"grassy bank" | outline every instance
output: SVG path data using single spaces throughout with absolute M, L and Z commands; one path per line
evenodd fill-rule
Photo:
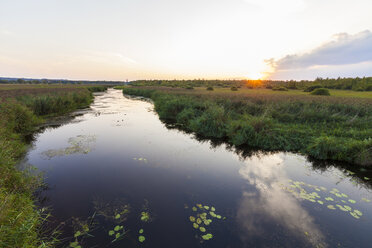
M 35 131 L 36 127 L 44 121 L 49 116 L 58 115 L 81 108 L 89 106 L 93 98 L 91 91 L 100 90 L 105 88 L 89 89 L 89 87 L 60 87 L 34 86 L 34 87 L 18 85 L 14 86 L 0 86 L 0 202 L 0 247 L 52 247 L 55 241 L 51 237 L 45 238 L 41 232 L 41 225 L 45 218 L 45 213 L 41 210 L 36 209 L 33 197 L 33 192 L 40 186 L 41 180 L 29 169 L 21 171 L 15 167 L 16 164 L 23 155 L 27 147 L 25 140 L 25 136 Z
M 277 150 L 299 152 L 317 159 L 342 161 L 364 166 L 372 166 L 372 101 L 368 96 L 365 98 L 325 96 L 314 96 L 309 94 L 281 92 L 264 90 L 260 93 L 258 89 L 253 93 L 221 90 L 207 91 L 203 89 L 190 90 L 182 89 L 174 89 L 162 87 L 127 87 L 122 90 L 126 94 L 148 97 L 154 101 L 156 110 L 162 120 L 176 124 L 181 128 L 209 138 L 220 138 L 238 146 L 243 145 L 266 150 Z

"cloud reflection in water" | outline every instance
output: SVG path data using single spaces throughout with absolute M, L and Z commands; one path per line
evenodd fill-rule
M 281 184 L 288 181 L 289 179 L 284 169 L 284 161 L 281 156 L 274 154 L 260 158 L 256 156 L 250 158 L 245 161 L 245 165 L 239 170 L 239 174 L 251 185 L 256 188 L 256 192 L 250 192 L 244 191 L 238 209 L 237 218 L 241 227 L 244 231 L 241 236 L 242 240 L 245 241 L 262 237 L 266 239 L 277 238 L 282 239 L 285 237 L 277 237 L 276 235 L 282 236 L 283 234 L 276 234 L 272 232 L 279 227 L 282 233 L 288 232 L 298 236 L 299 240 L 304 239 L 305 242 L 317 247 L 326 247 L 323 235 L 315 223 L 313 217 L 300 205 L 300 200 L 282 190 Z

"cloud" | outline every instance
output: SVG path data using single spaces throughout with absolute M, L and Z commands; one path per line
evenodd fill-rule
M 322 45 L 307 53 L 288 55 L 278 60 L 272 59 L 265 60 L 265 62 L 274 69 L 270 77 L 277 76 L 286 77 L 292 74 L 295 75 L 303 73 L 303 74 L 317 76 L 315 73 L 322 74 L 328 70 L 331 75 L 341 76 L 347 72 L 347 74 L 355 74 L 352 72 L 356 71 L 363 74 L 368 73 L 372 73 L 370 70 L 363 70 L 366 64 L 370 64 L 372 61 L 372 32 L 368 30 L 352 35 L 345 33 L 337 34 L 333 36 L 333 40 Z

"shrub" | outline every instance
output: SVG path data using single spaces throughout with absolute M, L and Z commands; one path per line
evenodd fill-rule
M 229 139 L 229 141 L 235 145 L 252 144 L 255 137 L 255 131 L 253 127 L 246 121 L 242 120 L 233 120 L 235 121 L 230 121 L 227 126 L 227 135 Z
M 318 88 L 322 88 L 322 86 L 320 85 L 311 85 L 313 86 L 309 86 L 303 91 L 306 92 L 311 92 L 316 89 Z
M 231 87 L 231 91 L 238 91 L 237 87 L 233 87 L 235 86 Z
M 277 91 L 287 91 L 289 90 L 285 87 L 273 87 L 272 90 Z
M 191 90 L 195 89 L 191 86 L 187 86 L 186 89 Z
M 324 88 L 319 88 L 315 89 L 315 90 L 311 92 L 311 95 L 321 95 L 330 96 L 330 93 L 328 89 Z
M 206 88 L 206 90 L 211 91 L 215 90 L 214 89 L 214 88 L 210 86 Z
M 190 126 L 191 130 L 203 136 L 213 138 L 222 138 L 225 136 L 227 116 L 225 112 L 224 108 L 216 105 L 208 106 L 207 110 L 199 117 L 190 121 Z

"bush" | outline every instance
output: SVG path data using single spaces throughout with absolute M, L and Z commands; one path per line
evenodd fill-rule
M 190 126 L 191 130 L 205 137 L 216 138 L 221 138 L 225 137 L 226 126 L 227 118 L 228 118 L 225 112 L 224 108 L 216 105 L 210 105 L 206 110 L 201 116 L 197 118 L 190 121 Z
M 195 89 L 191 86 L 187 86 L 186 89 L 191 90 Z
M 318 88 L 322 88 L 322 86 L 320 85 L 311 85 L 313 86 L 309 86 L 303 91 L 306 92 L 311 92 L 316 89 Z
M 315 89 L 315 90 L 311 92 L 311 95 L 321 95 L 330 96 L 330 93 L 328 89 L 324 88 L 319 88 Z
M 287 91 L 289 90 L 285 87 L 273 87 L 272 90 L 277 91 Z
M 230 121 L 227 126 L 227 135 L 229 139 L 229 141 L 235 145 L 252 144 L 255 137 L 255 131 L 253 127 L 246 121 L 242 120 L 233 120 L 235 121 Z
M 206 88 L 206 90 L 211 91 L 215 90 L 214 89 L 214 88 L 210 86 Z
M 231 91 L 238 91 L 237 87 L 231 87 Z

